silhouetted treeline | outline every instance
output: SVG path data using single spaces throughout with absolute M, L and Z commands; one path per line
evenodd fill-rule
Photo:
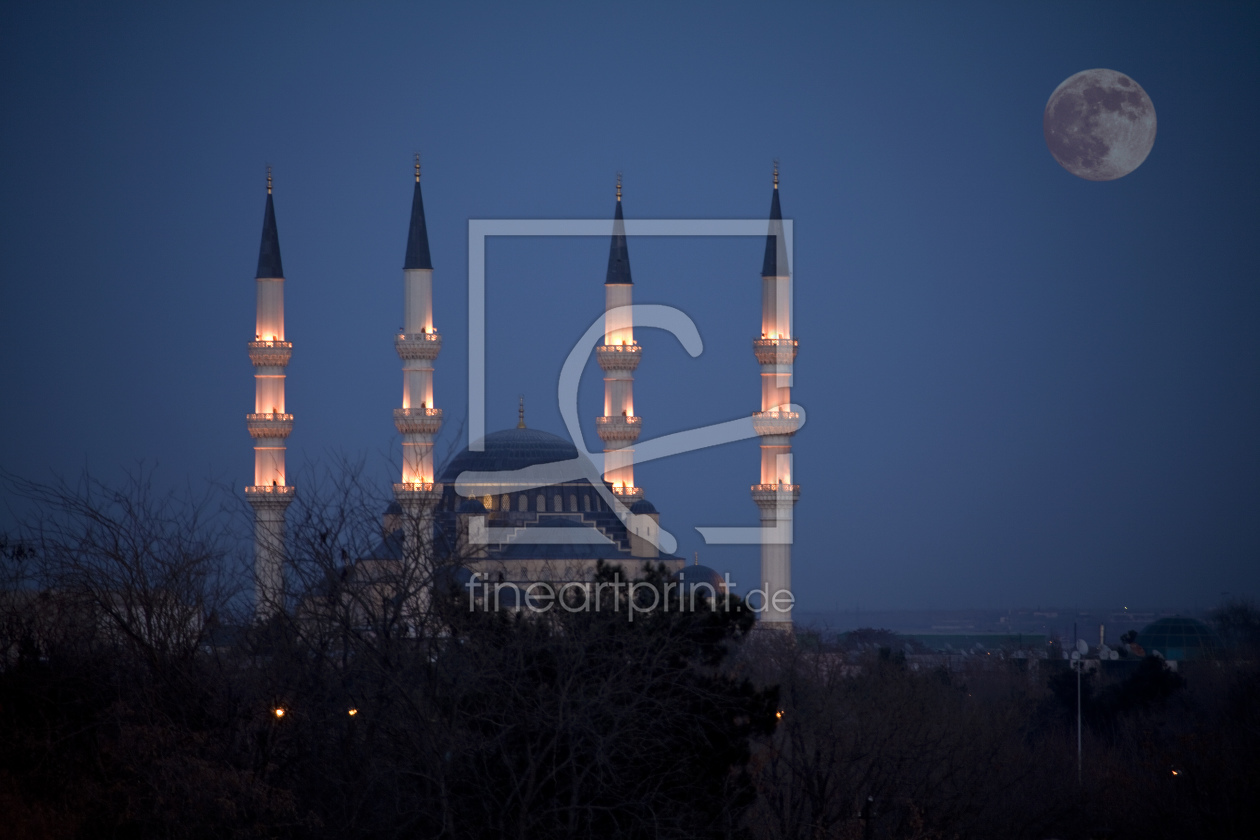
M 1260 761 L 1260 674 L 1254 661 L 1183 662 L 1178 673 L 1152 655 L 1131 668 L 1082 678 L 1083 719 L 1082 782 L 1077 784 L 1076 675 L 1065 662 L 970 657 L 970 664 L 916 669 L 890 647 L 847 654 L 752 638 L 738 656 L 746 668 L 778 683 L 783 716 L 773 738 L 760 747 L 753 765 L 760 796 L 749 818 L 755 836 L 766 838 L 955 838 L 1246 838 L 1260 836 Z
M 260 625 L 242 615 L 225 543 L 203 503 L 157 499 L 142 480 L 118 493 L 93 485 L 53 488 L 17 484 L 46 514 L 23 533 L 4 537 L 0 609 L 0 837 L 218 838 L 791 838 L 1240 838 L 1260 836 L 1260 675 L 1244 644 L 1231 661 L 1187 663 L 1176 674 L 1154 657 L 1125 673 L 1082 678 L 1083 780 L 1077 783 L 1076 677 L 1062 662 L 987 658 L 974 666 L 920 668 L 890 646 L 853 651 L 796 643 L 776 632 L 751 632 L 753 617 L 736 598 L 727 609 L 643 609 L 629 622 L 625 593 L 596 610 L 493 611 L 450 570 L 459 561 L 420 544 L 411 560 L 343 565 L 381 535 L 378 501 L 344 494 L 293 508 L 291 580 L 301 583 L 285 612 Z M 1235 603 L 1217 614 L 1216 627 L 1225 638 L 1251 640 L 1260 624 L 1249 605 Z M 643 579 L 662 595 L 666 578 L 649 567 Z M 854 638 L 886 641 L 888 634 L 870 630 Z

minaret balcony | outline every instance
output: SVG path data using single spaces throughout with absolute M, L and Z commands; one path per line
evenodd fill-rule
M 630 344 L 596 345 L 596 357 L 602 370 L 606 371 L 615 370 L 625 370 L 632 371 L 636 369 L 641 359 L 642 347 L 636 343 Z
M 444 490 L 444 485 L 432 482 L 403 482 L 393 484 L 393 490 L 395 498 L 408 512 L 413 514 L 424 508 L 432 507 L 439 501 Z
M 293 342 L 273 340 L 263 341 L 248 342 L 249 357 L 255 367 L 284 367 L 290 362 Z
M 434 360 L 440 352 L 442 340 L 440 335 L 436 330 L 428 332 L 412 333 L 401 333 L 395 336 L 396 351 L 402 360 Z
M 796 356 L 798 348 L 798 340 L 793 338 L 762 338 L 754 340 L 753 347 L 758 362 L 763 365 L 781 365 L 792 364 Z
M 400 408 L 394 409 L 394 421 L 399 432 L 405 434 L 437 434 L 442 424 L 443 412 L 440 408 L 420 407 L 416 408 Z
M 799 412 L 776 409 L 768 411 L 753 413 L 752 418 L 755 432 L 759 436 L 787 436 L 794 435 L 799 428 L 800 418 Z
M 294 415 L 281 413 L 257 413 L 246 415 L 248 431 L 253 438 L 285 438 L 290 435 L 293 427 Z
M 610 488 L 623 504 L 630 504 L 643 498 L 644 494 L 642 489 L 637 487 L 621 485 L 619 486 L 613 486 Z
M 640 416 L 624 416 L 601 416 L 596 418 L 597 432 L 600 438 L 605 442 L 616 441 L 633 441 L 638 439 L 641 430 L 642 420 Z
M 256 507 L 261 506 L 274 506 L 285 507 L 295 499 L 296 487 L 292 485 L 248 485 L 243 488 L 247 500 Z
M 800 485 L 778 483 L 780 484 L 755 484 L 751 486 L 752 499 L 761 508 L 770 508 L 788 505 L 793 505 L 798 501 L 800 493 Z

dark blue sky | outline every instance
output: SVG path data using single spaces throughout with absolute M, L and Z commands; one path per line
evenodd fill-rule
M 343 455 L 364 457 L 383 489 L 396 475 L 401 374 L 391 337 L 399 323 L 412 152 L 422 152 L 442 351 L 435 380 L 450 442 L 466 409 L 467 219 L 610 217 L 615 173 L 623 170 L 628 218 L 760 218 L 769 208 L 771 159 L 781 159 L 783 213 L 796 221 L 797 400 L 810 414 L 794 445 L 801 485 L 793 577 L 801 609 L 1062 604 L 1210 606 L 1221 594 L 1260 595 L 1260 157 L 1260 6 L 1131 4 L 553 5 L 5 4 L 0 11 L 0 302 L 2 468 L 40 480 L 88 467 L 106 479 L 143 458 L 168 481 L 251 481 L 252 454 L 242 415 L 252 408 L 253 285 L 268 163 L 274 167 L 292 360 L 287 403 L 298 418 L 288 454 L 298 476 Z M 733 418 L 757 409 L 760 240 L 632 239 L 636 301 L 673 304 L 693 316 L 707 345 L 694 361 L 665 333 L 646 333 L 635 394 L 646 437 Z M 513 425 L 518 392 L 527 394 L 530 426 L 560 432 L 555 379 L 571 344 L 602 310 L 607 242 L 496 240 L 489 250 L 489 428 Z M 1144 86 L 1159 115 L 1155 148 L 1137 172 L 1112 183 L 1085 182 L 1060 169 L 1042 140 L 1042 107 L 1061 80 L 1093 66 L 1123 71 Z M 636 476 L 687 553 L 753 581 L 756 549 L 705 549 L 693 526 L 756 524 L 747 486 L 758 477 L 755 441 L 641 466 Z M 603 387 L 592 361 L 581 401 L 591 445 Z

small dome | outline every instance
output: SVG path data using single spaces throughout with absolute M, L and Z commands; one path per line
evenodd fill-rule
M 401 515 L 403 511 L 400 504 L 396 501 L 392 501 L 387 507 L 384 513 L 388 515 L 392 514 Z
M 1137 642 L 1148 654 L 1157 651 L 1168 660 L 1190 660 L 1212 658 L 1224 647 L 1216 634 L 1202 622 L 1187 617 L 1171 617 L 1158 620 L 1148 625 L 1138 635 Z
M 657 510 L 651 502 L 644 498 L 634 502 L 629 509 L 632 514 L 658 514 Z
M 708 595 L 710 586 L 715 595 L 723 595 L 726 591 L 726 583 L 722 574 L 709 567 L 698 564 L 684 567 L 670 576 L 670 580 L 678 583 L 681 593 L 690 594 L 694 589 L 699 588 L 699 593 Z
M 483 503 L 479 500 L 475 498 L 466 498 L 458 507 L 457 512 L 461 514 L 482 514 L 486 513 L 486 509 Z

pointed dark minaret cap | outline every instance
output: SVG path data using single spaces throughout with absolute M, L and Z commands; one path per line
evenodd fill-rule
M 788 276 L 788 264 L 786 256 L 786 245 L 782 232 L 782 217 L 780 205 L 778 186 L 778 164 L 776 160 L 774 168 L 774 181 L 771 206 L 769 219 L 771 232 L 767 236 L 762 272 L 763 277 Z
M 268 166 L 267 181 L 267 195 L 256 278 L 284 278 L 272 194 L 272 183 L 271 168 Z
M 621 200 L 621 177 L 618 173 L 616 193 L 616 204 L 613 229 L 606 280 L 606 284 L 632 284 L 631 274 L 626 239 L 624 231 L 624 221 Z
M 424 212 L 420 181 L 420 163 L 418 153 L 415 157 L 415 182 L 404 269 L 432 269 L 426 223 Z

